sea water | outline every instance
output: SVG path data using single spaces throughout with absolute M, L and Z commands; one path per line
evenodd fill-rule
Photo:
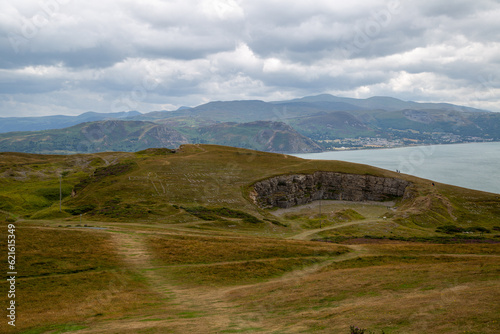
M 422 146 L 386 149 L 377 149 L 346 151 L 339 151 L 305 154 L 295 154 L 295 156 L 306 159 L 337 160 L 366 164 L 394 171 L 398 170 L 404 173 L 439 182 L 472 189 L 496 193 L 500 194 L 500 142 L 490 142 L 486 143 L 471 143 L 463 144 Z

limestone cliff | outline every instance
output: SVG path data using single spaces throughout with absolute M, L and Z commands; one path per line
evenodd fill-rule
M 286 208 L 297 205 L 305 204 L 319 199 L 330 200 L 365 201 L 382 201 L 391 199 L 397 197 L 405 197 L 405 192 L 407 188 L 411 183 L 403 179 L 380 177 L 368 175 L 349 174 L 332 172 L 316 172 L 312 174 L 283 175 L 274 177 L 255 183 L 250 196 L 255 203 L 261 207 L 266 208 L 275 207 Z

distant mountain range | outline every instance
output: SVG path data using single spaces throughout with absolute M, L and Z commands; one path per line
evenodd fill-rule
M 338 111 L 356 112 L 381 110 L 385 111 L 412 110 L 431 110 L 450 111 L 474 113 L 489 112 L 489 111 L 442 103 L 425 103 L 409 102 L 389 97 L 374 97 L 366 99 L 360 99 L 337 97 L 327 94 L 307 97 L 299 99 L 284 101 L 266 102 L 257 100 L 225 101 L 210 102 L 193 108 L 168 111 L 153 112 L 133 117 L 137 120 L 153 120 L 180 117 L 201 117 L 215 121 L 228 122 L 249 122 L 261 120 L 285 120 L 293 118 L 315 115 L 319 113 Z
M 388 147 L 423 144 L 454 143 L 476 141 L 500 141 L 500 113 L 443 103 L 421 103 L 404 101 L 389 97 L 374 97 L 366 99 L 345 98 L 324 94 L 286 101 L 267 102 L 254 100 L 210 102 L 193 108 L 183 107 L 173 111 L 157 111 L 144 114 L 134 111 L 103 114 L 90 112 L 77 116 L 56 116 L 13 118 L 0 118 L 0 151 L 14 151 L 32 153 L 82 153 L 106 151 L 135 151 L 151 147 L 175 147 L 187 143 L 202 143 L 226 145 L 273 152 L 300 153 L 345 148 Z

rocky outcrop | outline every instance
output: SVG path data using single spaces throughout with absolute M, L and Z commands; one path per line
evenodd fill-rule
M 383 201 L 405 196 L 406 188 L 412 184 L 404 179 L 380 177 L 368 175 L 349 174 L 332 172 L 317 172 L 313 174 L 282 175 L 274 177 L 255 183 L 250 196 L 257 205 L 264 208 L 278 207 L 285 208 L 308 203 L 319 199 L 330 200 L 363 201 Z

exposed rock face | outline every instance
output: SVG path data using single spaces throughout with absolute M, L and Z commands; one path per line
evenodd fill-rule
M 367 175 L 349 174 L 330 172 L 317 172 L 313 174 L 283 175 L 258 182 L 254 185 L 254 189 L 250 195 L 256 204 L 264 208 L 276 207 L 285 208 L 308 203 L 321 199 L 355 201 L 382 201 L 391 199 L 395 197 L 404 197 L 406 189 L 411 183 L 401 179 L 380 177 Z

